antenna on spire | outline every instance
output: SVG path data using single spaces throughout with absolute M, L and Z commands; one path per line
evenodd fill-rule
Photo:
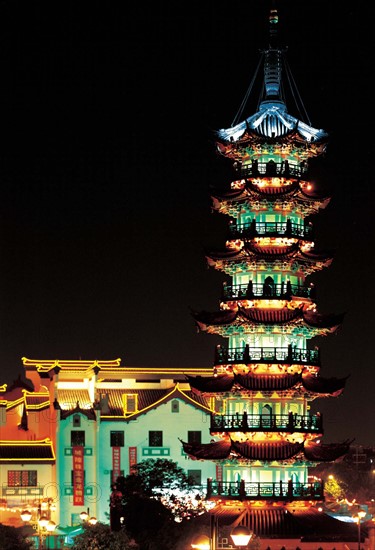
M 271 5 L 269 16 L 269 39 L 270 47 L 274 47 L 276 42 L 278 31 L 278 13 L 275 0 L 272 0 Z

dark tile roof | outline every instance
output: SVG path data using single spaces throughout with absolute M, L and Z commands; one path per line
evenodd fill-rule
M 332 542 L 354 542 L 358 540 L 357 528 L 356 524 L 345 523 L 322 512 L 313 507 L 284 506 L 252 507 L 239 503 L 231 505 L 219 505 L 212 510 L 211 514 L 216 516 L 218 520 L 218 529 L 220 537 L 225 537 L 229 538 L 230 532 L 235 525 L 246 525 L 257 536 L 261 538 L 280 539 L 295 539 L 306 542 L 310 541 L 321 542 L 327 541 Z M 208 524 L 210 514 L 198 519 L 197 523 Z
M 32 441 L 6 442 L 0 441 L 0 463 L 20 462 L 31 463 L 50 463 L 55 461 L 55 457 L 53 449 L 52 442 L 47 440 L 48 441 Z

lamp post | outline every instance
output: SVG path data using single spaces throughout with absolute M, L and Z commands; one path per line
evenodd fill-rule
M 26 523 L 32 523 L 33 526 L 37 531 L 39 542 L 38 548 L 42 550 L 45 548 L 44 543 L 47 535 L 55 530 L 56 526 L 55 522 L 50 520 L 46 514 L 41 515 L 40 508 L 39 506 L 38 511 L 38 517 L 36 521 L 31 522 L 32 518 L 32 514 L 29 510 L 25 510 L 21 512 L 21 519 Z
M 361 520 L 364 516 L 365 518 L 366 512 L 363 510 L 358 510 L 358 512 L 356 516 L 354 516 L 355 521 L 357 522 L 358 528 L 358 550 L 361 550 Z

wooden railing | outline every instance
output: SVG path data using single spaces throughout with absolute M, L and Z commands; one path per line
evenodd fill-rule
M 261 176 L 282 177 L 294 177 L 299 178 L 307 174 L 307 164 L 298 164 L 290 162 L 276 162 L 272 161 L 266 162 L 258 162 L 256 161 L 251 164 L 242 165 L 239 171 L 242 177 L 257 177 Z
M 290 482 L 246 482 L 242 480 L 238 482 L 231 482 L 219 481 L 207 479 L 206 500 L 225 499 L 256 500 L 260 499 L 279 500 L 324 500 L 324 482 L 304 483 L 288 481 Z
M 311 432 L 322 433 L 323 425 L 322 415 L 300 415 L 291 413 L 278 415 L 273 414 L 257 415 L 245 413 L 245 415 L 237 413 L 235 414 L 224 414 L 226 415 L 215 414 L 211 415 L 210 432 L 223 431 L 227 432 L 236 431 L 279 431 L 300 432 L 307 433 Z
M 225 348 L 221 346 L 216 346 L 215 359 L 215 365 L 232 364 L 241 363 L 245 364 L 254 363 L 290 363 L 311 365 L 316 366 L 320 366 L 320 354 L 318 349 L 311 350 L 307 349 L 299 349 L 291 346 L 287 347 L 251 347 L 247 345 L 245 347 Z
M 223 286 L 222 297 L 223 301 L 259 298 L 263 298 L 286 299 L 290 300 L 292 296 L 301 297 L 312 299 L 316 298 L 315 286 L 309 285 L 305 285 L 291 284 L 290 281 L 275 284 L 271 283 L 254 283 L 235 285 L 230 285 L 226 284 Z
M 303 225 L 287 220 L 284 222 L 259 222 L 254 219 L 252 222 L 240 224 L 233 223 L 228 226 L 229 234 L 231 238 L 252 238 L 262 236 L 273 237 L 295 237 L 313 240 L 313 227 L 309 224 L 303 224 Z

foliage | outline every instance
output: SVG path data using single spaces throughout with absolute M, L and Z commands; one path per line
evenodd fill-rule
M 122 494 L 122 501 L 124 521 L 127 530 L 139 544 L 141 550 L 174 550 L 178 547 L 177 542 L 183 533 L 188 522 L 187 520 L 204 512 L 204 502 L 197 493 L 192 480 L 187 476 L 185 472 L 177 463 L 167 459 L 148 459 L 137 464 L 134 468 L 134 473 L 125 477 L 118 477 L 116 487 Z
M 118 478 L 117 483 L 117 488 L 122 492 L 124 504 L 136 496 L 140 498 L 152 498 L 159 501 L 173 514 L 174 518 L 178 521 L 196 516 L 202 514 L 205 510 L 205 504 L 195 488 L 192 480 L 187 476 L 185 472 L 176 462 L 166 459 L 147 459 L 135 465 L 133 474 L 123 477 Z
M 26 535 L 22 534 L 21 529 L 10 526 L 0 524 L 0 546 L 1 550 L 27 550 L 31 549 L 33 545 L 32 542 L 28 542 L 26 539 Z
M 326 496 L 333 499 L 338 500 L 345 498 L 346 493 L 347 489 L 347 485 L 343 481 L 332 475 L 331 474 L 325 484 L 325 492 Z
M 112 532 L 109 526 L 98 522 L 96 525 L 83 525 L 84 532 L 81 534 L 76 536 L 71 550 L 108 550 L 109 547 L 112 550 L 138 550 L 138 546 L 135 542 L 131 540 L 124 528 L 118 532 Z

